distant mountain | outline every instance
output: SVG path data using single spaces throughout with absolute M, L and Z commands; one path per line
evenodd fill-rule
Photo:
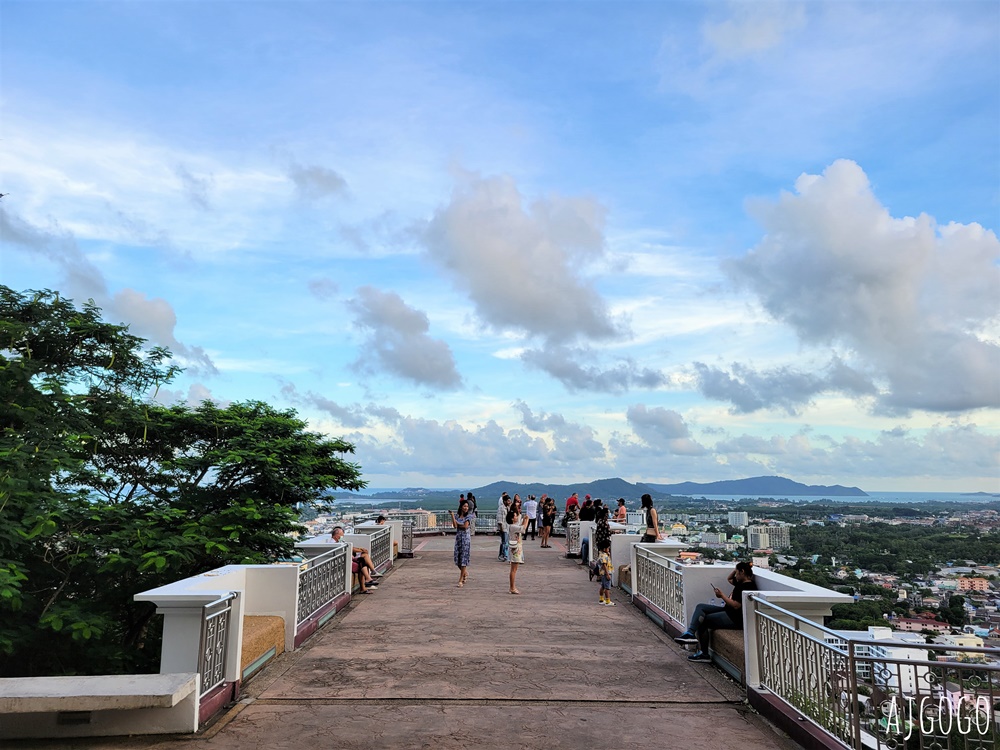
M 496 500 L 503 491 L 525 497 L 532 494 L 539 498 L 543 493 L 562 501 L 575 491 L 582 497 L 589 494 L 594 498 L 601 498 L 609 502 L 621 497 L 631 502 L 637 501 L 646 492 L 659 501 L 673 496 L 730 495 L 775 497 L 792 496 L 862 497 L 869 495 L 856 487 L 806 485 L 784 478 L 771 476 L 703 483 L 687 482 L 676 484 L 631 483 L 620 478 L 612 478 L 570 484 L 520 483 L 509 481 L 498 481 L 472 490 L 476 497 L 487 505 L 489 500 Z M 418 499 L 424 501 L 450 501 L 456 499 L 461 490 L 449 490 L 418 488 L 413 487 L 400 490 L 382 491 L 363 496 L 356 493 L 337 492 L 338 499 L 359 502 L 371 499 L 396 500 Z
M 818 496 L 841 497 L 868 497 L 867 493 L 856 487 L 809 485 L 802 484 L 786 478 L 775 476 L 763 476 L 736 480 L 728 480 L 705 483 L 686 482 L 675 484 L 648 484 L 652 489 L 673 495 L 748 495 L 759 496 Z
M 512 482 L 498 481 L 472 491 L 478 498 L 498 498 L 504 490 L 511 494 L 517 493 L 524 497 L 530 493 L 538 497 L 545 493 L 560 500 L 567 498 L 574 490 L 581 498 L 588 494 L 595 498 L 601 498 L 605 500 L 616 500 L 619 496 L 629 500 L 636 500 L 646 493 L 656 496 L 664 494 L 645 484 L 634 484 L 619 478 L 611 478 L 582 483 L 576 483 L 568 485 L 537 483 L 524 484 Z

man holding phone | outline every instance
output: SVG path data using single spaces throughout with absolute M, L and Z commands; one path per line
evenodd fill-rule
M 743 629 L 742 601 L 744 592 L 757 589 L 751 562 L 739 562 L 731 573 L 727 576 L 727 580 L 733 587 L 732 595 L 727 596 L 713 583 L 712 587 L 714 595 L 723 601 L 723 605 L 703 603 L 697 605 L 692 615 L 688 629 L 674 640 L 680 644 L 699 643 L 699 649 L 688 658 L 691 662 L 710 662 L 709 649 L 709 640 L 711 629 Z

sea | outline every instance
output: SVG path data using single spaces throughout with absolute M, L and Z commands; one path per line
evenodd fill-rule
M 827 497 L 820 495 L 805 496 L 736 494 L 728 495 L 689 495 L 694 499 L 705 498 L 709 500 L 727 502 L 736 502 L 746 499 L 770 499 L 804 503 L 820 501 L 856 504 L 867 503 L 880 503 L 902 505 L 931 502 L 984 503 L 1000 500 L 1000 493 L 990 494 L 947 492 L 921 492 L 906 491 L 902 492 L 868 492 L 866 496 L 845 496 Z M 421 502 L 422 498 L 416 497 L 399 497 L 391 499 L 370 499 L 371 505 L 396 505 L 400 503 Z M 367 496 L 383 492 L 399 492 L 401 488 L 366 488 L 365 493 L 358 500 L 367 500 Z M 447 492 L 453 490 L 437 489 L 434 492 Z M 454 491 L 456 497 L 465 490 Z M 679 494 L 674 497 L 685 497 Z

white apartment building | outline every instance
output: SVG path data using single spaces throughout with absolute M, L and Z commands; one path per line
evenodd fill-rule
M 913 661 L 927 661 L 927 650 L 918 648 L 907 648 L 906 644 L 925 644 L 925 638 L 919 634 L 894 632 L 891 628 L 880 626 L 869 626 L 867 631 L 836 631 L 839 638 L 826 637 L 826 642 L 844 649 L 849 640 L 854 642 L 856 672 L 861 680 L 899 691 L 902 695 L 914 695 L 920 686 L 925 693 L 929 684 L 923 681 L 930 670 L 927 666 L 919 665 L 887 664 L 885 668 L 873 669 L 873 664 L 879 660 L 886 659 Z
M 790 526 L 775 526 L 753 525 L 746 528 L 751 549 L 787 549 L 790 545 Z
M 749 516 L 747 512 L 743 511 L 738 511 L 734 512 L 728 512 L 728 525 L 737 528 L 743 528 L 747 526 L 749 522 Z

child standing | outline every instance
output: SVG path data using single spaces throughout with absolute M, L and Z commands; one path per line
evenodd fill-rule
M 597 571 L 600 578 L 599 603 L 606 606 L 616 606 L 615 602 L 611 601 L 610 595 L 612 571 L 612 563 L 610 555 L 610 543 L 605 541 L 600 548 L 597 563 Z

